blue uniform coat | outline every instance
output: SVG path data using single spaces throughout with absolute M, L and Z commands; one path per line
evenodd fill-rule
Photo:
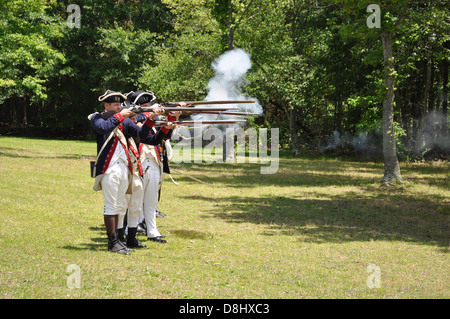
M 104 119 L 101 114 L 97 113 L 91 117 L 91 126 L 94 131 L 94 133 L 97 143 L 97 154 L 98 154 L 111 133 L 116 127 L 120 126 L 126 139 L 131 138 L 129 137 L 139 138 L 141 142 L 152 145 L 159 145 L 168 131 L 164 128 L 162 128 L 154 134 L 151 129 L 155 123 L 148 118 L 142 127 L 138 126 L 129 119 L 124 119 L 120 113 L 116 113 L 116 114 L 107 119 Z M 117 138 L 111 138 L 110 140 L 99 156 L 96 165 L 96 170 L 95 177 L 105 172 L 109 166 L 109 162 L 117 144 L 120 144 Z

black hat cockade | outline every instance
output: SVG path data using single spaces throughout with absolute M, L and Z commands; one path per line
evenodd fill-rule
M 126 96 L 119 92 L 111 91 L 112 90 L 107 90 L 104 94 L 99 97 L 98 99 L 100 102 L 115 103 L 123 103 L 127 98 Z

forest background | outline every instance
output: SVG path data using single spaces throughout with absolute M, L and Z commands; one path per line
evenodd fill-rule
M 65 1 L 43 0 L 0 0 L 0 135 L 28 135 L 60 138 L 93 139 L 87 115 L 101 109 L 97 98 L 108 89 L 124 92 L 140 89 L 155 91 L 159 101 L 203 100 L 207 94 L 207 83 L 215 75 L 211 65 L 224 52 L 240 47 L 250 54 L 252 65 L 242 89 L 245 94 L 257 98 L 263 109 L 263 116 L 254 118 L 248 125 L 257 128 L 280 128 L 280 147 L 295 153 L 329 153 L 352 156 L 364 160 L 386 159 L 387 149 L 401 160 L 448 159 L 450 155 L 448 103 L 448 67 L 450 52 L 450 16 L 447 1 L 383 0 L 356 1 L 344 0 L 188 0 L 184 1 L 168 0 L 77 0 Z

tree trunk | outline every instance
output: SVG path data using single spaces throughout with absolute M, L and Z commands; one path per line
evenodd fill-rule
M 425 84 L 426 82 L 425 89 L 424 97 L 425 103 L 425 112 L 429 112 L 432 111 L 433 107 L 433 102 L 431 98 L 431 92 L 433 80 L 432 78 L 433 74 L 432 69 L 433 71 L 433 62 L 431 57 L 431 53 L 429 53 L 427 58 L 426 73 L 426 79 Z
M 291 140 L 291 150 L 293 155 L 297 155 L 300 153 L 299 142 L 299 135 L 298 137 L 299 130 L 299 126 L 297 122 L 297 111 L 295 107 L 289 110 L 287 106 L 285 108 L 286 115 L 288 116 L 289 125 Z
M 294 155 L 298 155 L 300 152 L 299 141 L 299 136 L 298 136 L 301 125 L 298 121 L 298 109 L 295 108 L 289 109 L 288 103 L 280 99 L 274 100 L 269 98 L 269 102 L 277 107 L 285 113 L 288 120 L 289 127 L 291 139 L 291 150 Z M 312 133 L 304 128 L 304 129 L 308 135 Z
M 23 123 L 25 126 L 28 125 L 27 108 L 27 100 L 26 98 L 22 98 L 21 100 L 23 108 Z
M 227 38 L 226 39 L 228 50 L 233 50 L 234 48 L 234 33 L 235 27 L 232 26 L 233 20 L 233 5 L 231 1 L 232 0 L 227 0 L 227 4 L 229 11 L 228 10 L 228 15 L 225 20 L 226 29 L 228 30 Z
M 381 182 L 388 183 L 396 181 L 403 182 L 400 172 L 399 162 L 397 157 L 395 135 L 394 137 L 393 120 L 394 88 L 395 84 L 394 63 L 394 59 L 392 49 L 392 34 L 389 32 L 383 32 L 381 36 L 382 38 L 383 52 L 385 65 L 386 75 L 385 81 L 387 88 L 386 96 L 383 102 L 383 142 L 384 164 L 385 171 L 384 172 L 384 176 Z
M 448 66 L 448 59 L 445 57 L 442 62 L 443 64 L 443 68 L 442 72 L 443 80 L 442 79 L 443 86 L 442 107 L 443 117 L 443 121 L 441 124 L 441 133 L 445 141 L 447 139 L 448 131 L 447 119 L 448 109 Z M 450 41 L 447 41 L 447 46 L 450 46 Z
M 300 153 L 299 143 L 299 139 L 298 135 L 299 129 L 296 118 L 298 118 L 294 115 L 296 114 L 295 109 L 293 109 L 290 116 L 289 121 L 290 130 L 291 138 L 291 144 L 292 142 L 291 148 L 292 154 L 297 155 Z

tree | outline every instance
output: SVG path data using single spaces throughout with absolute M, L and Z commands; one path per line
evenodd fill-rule
M 215 2 L 211 0 L 193 0 L 180 2 L 171 0 L 162 0 L 168 8 L 172 16 L 171 24 L 174 30 L 160 35 L 165 41 L 158 47 L 153 61 L 145 63 L 144 70 L 138 80 L 138 84 L 143 88 L 154 91 L 159 101 L 176 99 L 185 100 L 194 100 L 203 99 L 207 93 L 207 81 L 214 75 L 210 65 L 221 53 L 221 32 L 216 21 L 210 15 Z
M 394 114 L 393 110 L 395 94 L 394 95 L 395 85 L 395 73 L 394 58 L 392 48 L 392 34 L 388 31 L 384 31 L 381 35 L 383 50 L 384 61 L 386 65 L 386 76 L 385 81 L 387 88 L 386 95 L 383 101 L 383 143 L 384 165 L 384 174 L 382 182 L 389 183 L 395 181 L 403 181 L 401 176 L 399 164 L 397 156 L 396 144 L 394 132 Z
M 249 78 L 251 84 L 248 88 L 249 94 L 258 98 L 265 107 L 267 119 L 274 125 L 284 126 L 284 122 L 287 121 L 287 131 L 281 139 L 291 146 L 292 153 L 297 155 L 300 151 L 300 143 L 301 135 L 311 137 L 312 133 L 307 124 L 310 118 L 314 117 L 315 109 L 314 97 L 318 96 L 313 93 L 320 85 L 320 81 L 316 81 L 315 77 L 320 77 L 313 60 L 316 53 L 308 38 L 313 36 L 311 29 L 303 29 L 299 31 L 304 25 L 299 17 L 306 17 L 310 13 L 316 16 L 316 12 L 301 11 L 308 9 L 309 1 L 288 1 L 249 1 L 243 6 L 241 11 L 247 18 L 240 17 L 235 19 L 244 22 L 235 26 L 233 38 L 235 45 L 248 51 L 252 56 L 252 61 L 256 66 L 250 71 Z M 274 116 L 278 113 L 282 114 L 281 118 Z M 304 51 L 299 49 L 307 47 Z
M 402 181 L 397 155 L 394 128 L 394 108 L 395 72 L 393 50 L 392 39 L 392 35 L 400 20 L 395 17 L 382 5 L 387 3 L 382 1 L 379 7 L 373 10 L 372 18 L 378 19 L 378 23 L 368 23 L 369 18 L 363 19 L 360 17 L 365 17 L 361 13 L 372 7 L 371 1 L 360 1 L 356 2 L 347 0 L 339 1 L 334 1 L 343 7 L 347 20 L 353 22 L 354 29 L 362 38 L 368 36 L 372 38 L 377 37 L 381 38 L 383 53 L 383 57 L 385 64 L 385 77 L 386 93 L 383 102 L 383 116 L 382 120 L 384 165 L 385 170 L 382 182 L 390 183 L 397 180 Z M 405 9 L 407 1 L 400 0 L 390 4 L 398 8 Z M 376 9 L 381 8 L 382 16 L 379 16 L 380 12 Z
M 47 83 L 52 74 L 65 72 L 64 68 L 58 69 L 58 65 L 65 62 L 65 56 L 52 45 L 52 41 L 62 36 L 59 19 L 46 14 L 46 10 L 56 3 L 55 1 L 45 0 L 17 1 L 0 1 L 0 9 L 2 13 L 0 17 L 0 45 L 2 49 L 0 53 L 0 103 L 13 97 L 15 108 L 5 108 L 2 118 L 28 124 L 28 111 L 30 103 L 36 105 L 47 98 Z M 17 119 L 17 115 L 22 110 L 22 120 Z M 20 106 L 19 110 L 16 105 Z
M 150 0 L 122 1 L 96 0 L 80 0 L 75 2 L 80 6 L 81 16 L 81 28 L 70 28 L 65 24 L 62 30 L 64 36 L 54 44 L 67 58 L 66 65 L 70 65 L 70 73 L 53 75 L 49 88 L 49 96 L 47 101 L 49 118 L 44 121 L 52 126 L 71 127 L 83 132 L 90 132 L 89 123 L 86 119 L 86 115 L 98 110 L 101 105 L 96 98 L 108 89 L 126 92 L 138 89 L 138 79 L 142 76 L 146 64 L 155 62 L 154 55 L 158 44 L 161 40 L 158 35 L 171 29 L 169 12 L 160 1 Z M 65 21 L 68 15 L 66 11 L 67 4 L 58 1 L 58 6 L 53 9 L 52 14 L 58 15 Z

